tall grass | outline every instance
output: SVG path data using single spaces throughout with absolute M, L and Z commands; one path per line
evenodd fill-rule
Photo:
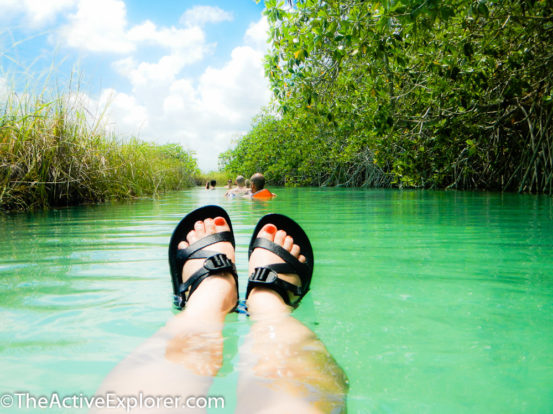
M 101 127 L 98 119 L 92 127 L 87 120 L 85 109 L 62 94 L 48 100 L 41 96 L 8 94 L 0 105 L 0 210 L 27 210 L 117 199 L 156 195 L 169 190 L 177 190 L 194 184 L 193 176 L 199 172 L 195 158 L 175 144 L 159 145 L 144 142 L 134 138 L 123 142 Z
M 217 187 L 223 187 L 227 185 L 227 181 L 230 179 L 234 182 L 236 176 L 229 172 L 225 171 L 210 171 L 206 173 L 205 172 L 201 172 L 195 175 L 194 179 L 197 186 L 205 186 L 206 182 L 213 180 L 216 180 Z

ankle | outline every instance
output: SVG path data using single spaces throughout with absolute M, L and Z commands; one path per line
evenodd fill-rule
M 190 317 L 203 321 L 223 321 L 226 315 L 235 307 L 237 300 L 236 283 L 233 276 L 229 273 L 218 275 L 213 275 L 204 279 L 188 300 L 183 313 Z
M 292 307 L 286 304 L 281 296 L 276 292 L 274 290 L 261 287 L 255 287 L 251 292 L 247 300 L 247 304 L 248 312 L 253 316 L 287 315 L 291 313 Z

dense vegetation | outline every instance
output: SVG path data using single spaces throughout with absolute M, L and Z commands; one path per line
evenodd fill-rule
M 22 210 L 126 198 L 155 195 L 164 191 L 180 189 L 193 184 L 193 177 L 198 171 L 195 159 L 178 145 L 155 145 L 132 139 L 126 142 L 121 142 L 97 126 L 89 126 L 82 110 L 68 106 L 66 98 L 62 97 L 45 102 L 42 98 L 35 98 L 25 95 L 18 97 L 13 93 L 1 108 L 0 119 L 0 210 Z
M 298 0 L 292 4 L 266 0 L 266 14 L 270 23 L 271 50 L 266 58 L 266 73 L 271 82 L 275 99 L 275 107 L 258 116 L 251 129 L 233 149 L 221 156 L 227 172 L 247 174 L 263 170 L 270 180 L 279 184 L 377 186 L 393 185 L 403 187 L 481 189 L 553 193 L 553 0 Z
M 195 174 L 194 179 L 196 185 L 204 187 L 207 181 L 216 180 L 216 187 L 224 187 L 230 178 L 234 183 L 236 176 L 233 176 L 230 172 L 222 171 L 210 171 L 206 172 L 200 172 Z

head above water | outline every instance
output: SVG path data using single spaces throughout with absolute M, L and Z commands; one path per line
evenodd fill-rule
M 244 187 L 245 185 L 245 179 L 242 175 L 238 175 L 236 178 L 236 183 L 238 186 L 239 187 Z
M 260 173 L 256 173 L 250 178 L 251 184 L 251 189 L 254 193 L 263 189 L 265 185 L 265 177 Z

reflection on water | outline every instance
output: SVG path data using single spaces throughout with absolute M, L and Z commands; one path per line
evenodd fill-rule
M 553 201 L 545 197 L 475 193 L 335 189 L 275 189 L 279 196 L 273 201 L 224 200 L 222 188 L 211 192 L 195 189 L 169 195 L 160 200 L 100 205 L 0 217 L 0 318 L 0 391 L 25 390 L 38 395 L 54 392 L 92 394 L 109 370 L 172 315 L 167 253 L 168 240 L 174 226 L 187 211 L 205 204 L 218 203 L 228 210 L 236 235 L 241 297 L 246 289 L 248 240 L 258 218 L 269 212 L 288 214 L 300 223 L 311 238 L 316 258 L 312 288 L 295 315 L 316 333 L 347 374 L 350 382 L 348 412 L 442 413 L 549 412 L 553 406 L 553 357 L 550 351 L 553 337 Z M 233 314 L 227 319 L 223 366 L 210 393 L 227 397 L 227 412 L 234 412 L 239 349 L 251 326 L 244 316 Z

